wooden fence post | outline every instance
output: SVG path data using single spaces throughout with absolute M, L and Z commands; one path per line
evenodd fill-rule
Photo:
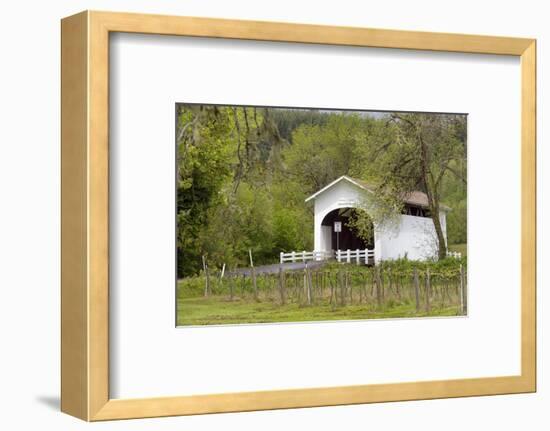
M 366 304 L 369 300 L 368 291 L 368 281 L 369 277 L 367 273 L 365 273 L 364 276 L 364 287 L 363 285 L 364 293 L 364 301 Z
M 467 295 L 465 279 L 466 279 L 464 269 L 462 264 L 460 264 L 460 293 L 461 307 L 461 311 L 465 316 L 467 313 Z
M 391 268 L 388 268 L 388 272 L 387 270 L 388 276 L 388 299 L 390 296 L 393 297 L 393 289 L 394 289 L 392 276 L 391 272 Z
M 336 300 L 335 287 L 333 283 L 332 279 L 329 272 L 328 277 L 328 279 L 330 287 L 330 299 L 331 309 L 334 310 L 336 306 Z
M 307 301 L 308 290 L 307 285 L 307 268 L 304 268 L 303 275 L 303 290 L 302 288 L 303 293 L 306 297 L 306 303 Z
M 219 286 L 219 290 L 221 294 L 223 291 L 223 279 L 225 272 L 225 263 L 223 263 L 222 269 L 220 273 L 220 275 L 218 280 Z
M 366 278 L 365 274 L 362 274 L 362 275 L 359 288 L 359 302 L 361 305 L 364 301 L 364 295 L 363 295 L 365 284 L 366 286 Z
M 281 265 L 279 268 L 279 289 L 281 304 L 284 305 L 286 301 L 285 298 L 285 284 L 284 273 Z
M 353 304 L 353 281 L 352 274 L 351 272 L 346 274 L 346 288 L 349 294 L 349 298 L 350 304 Z
M 261 273 L 259 279 L 262 280 L 263 278 L 263 289 L 264 297 L 267 296 L 269 300 L 270 294 L 270 289 L 266 286 L 268 286 L 268 277 L 266 273 L 263 273 L 262 275 Z M 258 296 L 260 293 L 259 291 Z
M 352 271 L 350 274 L 350 303 L 353 304 L 353 295 L 354 281 L 356 282 L 358 277 L 356 275 L 354 279 L 354 274 Z M 361 287 L 361 283 L 359 280 L 359 295 L 360 293 Z M 357 300 L 357 288 L 355 291 L 355 296 Z
M 402 276 L 400 273 L 399 276 L 397 278 L 395 286 L 396 286 L 396 290 L 398 301 L 400 301 L 401 303 L 402 297 L 401 293 L 402 287 L 401 285 L 402 281 Z
M 311 305 L 312 301 L 312 286 L 311 273 L 308 268 L 307 261 L 305 264 L 305 281 L 306 293 L 307 305 Z
M 430 278 L 430 272 L 429 268 L 427 268 L 426 273 L 425 287 L 426 301 L 426 312 L 430 314 L 431 309 L 430 300 L 431 291 Z
M 204 255 L 202 255 L 203 271 L 204 269 L 205 277 L 205 287 L 204 296 L 207 297 L 209 296 L 211 291 L 210 284 L 208 266 L 206 262 L 206 259 Z
M 340 303 L 342 306 L 345 305 L 345 286 L 343 278 L 343 273 L 344 272 L 340 271 L 338 273 L 338 281 L 340 288 Z
M 236 275 L 231 275 L 229 276 L 230 290 L 230 301 L 233 301 L 234 299 L 234 289 L 235 279 Z
M 251 277 L 253 288 L 254 298 L 257 302 L 258 300 L 258 291 L 257 286 L 255 269 L 253 264 L 253 260 L 252 256 L 251 249 L 249 249 L 249 254 L 251 270 Z
M 376 284 L 376 296 L 378 307 L 381 307 L 383 298 L 383 289 L 382 282 L 380 274 L 380 268 L 378 265 L 375 270 Z
M 414 287 L 415 293 L 416 309 L 417 314 L 420 310 L 420 304 L 419 285 L 419 280 L 418 271 L 416 267 L 414 270 Z

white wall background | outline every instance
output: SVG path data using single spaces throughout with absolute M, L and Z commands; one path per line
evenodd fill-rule
M 486 428 L 504 430 L 546 430 L 550 421 L 550 378 L 544 363 L 548 339 L 543 340 L 549 324 L 542 311 L 549 306 L 550 296 L 544 293 L 547 275 L 543 268 L 550 238 L 544 224 L 547 200 L 542 197 L 548 178 L 542 167 L 550 163 L 550 154 L 544 147 L 545 139 L 543 118 L 546 100 L 550 100 L 547 84 L 541 81 L 550 58 L 548 16 L 545 3 L 532 0 L 517 2 L 463 0 L 459 1 L 395 0 L 390 4 L 379 1 L 308 1 L 282 0 L 266 2 L 209 0 L 166 1 L 128 0 L 35 2 L 22 0 L 4 4 L 0 18 L 2 62 L 0 69 L 0 247 L 0 324 L 1 332 L 0 379 L 1 427 L 12 430 L 33 428 L 75 430 L 91 427 L 118 430 L 160 430 L 183 429 L 213 430 L 234 429 L 246 430 L 315 429 L 385 429 L 461 430 Z M 59 120 L 59 18 L 87 8 L 158 13 L 420 30 L 536 37 L 539 42 L 539 103 L 538 108 L 539 130 L 539 294 L 539 390 L 537 394 L 367 405 L 116 422 L 91 425 L 80 422 L 58 412 L 59 366 L 59 209 L 60 205 Z
M 408 259 L 415 260 L 423 260 L 433 258 L 437 258 L 438 248 L 437 236 L 433 222 L 431 218 L 406 215 L 401 215 L 397 226 L 393 227 L 391 226 L 382 230 L 378 237 L 381 241 L 382 255 L 382 259 L 394 259 L 403 258 L 406 254 Z M 446 212 L 440 210 L 440 215 L 441 225 L 445 239 L 447 238 L 446 227 Z

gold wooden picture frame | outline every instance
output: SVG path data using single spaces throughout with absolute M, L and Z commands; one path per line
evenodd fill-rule
M 386 30 L 265 22 L 86 11 L 62 20 L 61 68 L 62 134 L 61 146 L 62 194 L 61 371 L 61 411 L 88 421 L 321 406 L 532 392 L 536 390 L 536 41 L 532 39 Z M 110 32 L 119 32 L 321 44 L 509 55 L 521 58 L 521 374 L 513 376 L 363 385 L 136 399 L 111 399 L 109 395 L 109 64 L 109 36 Z

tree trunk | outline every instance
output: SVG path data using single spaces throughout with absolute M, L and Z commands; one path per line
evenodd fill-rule
M 438 245 L 438 257 L 440 260 L 446 258 L 447 255 L 446 242 L 441 225 L 441 222 L 439 214 L 439 194 L 437 188 L 438 182 L 434 180 L 432 173 L 429 168 L 428 164 L 429 164 L 428 152 L 423 138 L 421 134 L 419 134 L 420 147 L 421 151 L 421 164 L 423 181 L 426 189 L 426 194 L 428 198 L 428 202 L 432 220 L 433 221 L 437 237 Z
M 447 252 L 446 241 L 441 224 L 439 213 L 439 205 L 435 205 L 435 208 L 432 209 L 432 205 L 430 205 L 431 217 L 434 224 L 438 242 L 438 260 L 445 259 L 447 256 Z

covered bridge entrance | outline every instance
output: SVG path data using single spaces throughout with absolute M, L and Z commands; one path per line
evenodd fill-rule
M 350 227 L 350 216 L 352 218 L 356 209 L 347 207 L 349 208 L 341 208 L 330 211 L 323 219 L 321 224 L 323 232 L 325 236 L 325 244 L 332 250 L 355 250 L 374 249 L 374 236 L 366 240 L 360 237 L 354 229 Z M 335 229 L 336 222 L 339 222 L 340 232 Z

